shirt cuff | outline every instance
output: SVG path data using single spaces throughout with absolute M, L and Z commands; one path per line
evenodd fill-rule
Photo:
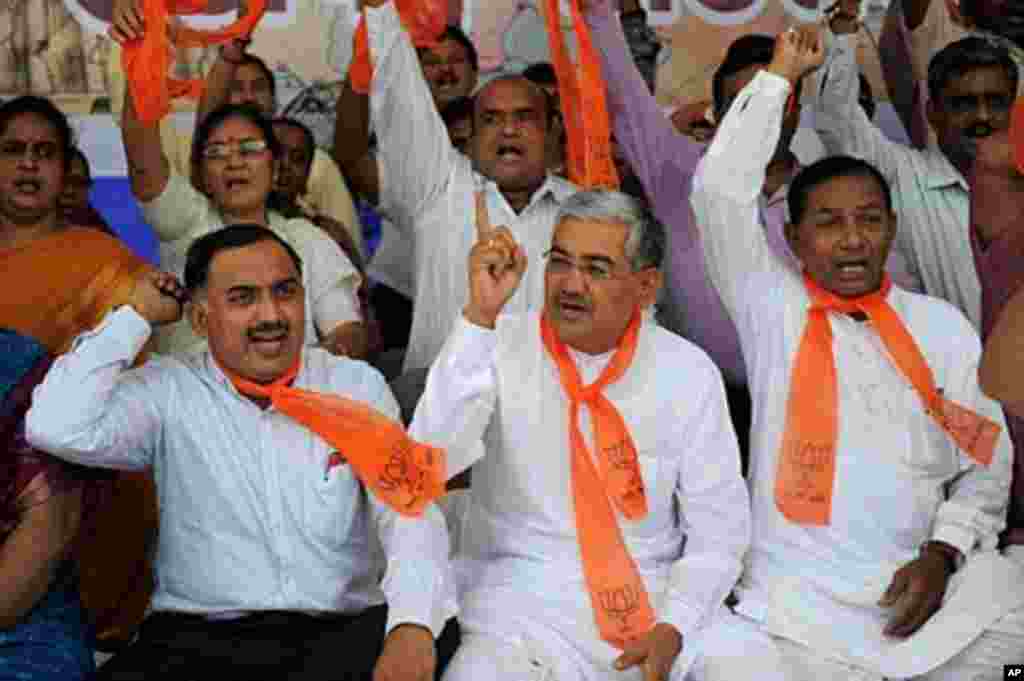
M 386 629 L 386 635 L 399 625 L 406 624 L 418 625 L 427 628 L 435 639 L 439 637 L 447 621 L 456 614 L 457 610 L 453 598 L 449 597 L 450 589 L 445 589 L 443 585 L 435 585 L 435 589 L 403 589 L 400 596 L 389 599 Z
M 931 539 L 934 541 L 941 541 L 957 548 L 965 559 L 970 555 L 976 544 L 976 537 L 974 532 L 968 529 L 953 524 L 943 523 L 935 527 Z
M 792 88 L 792 85 L 789 80 L 777 74 L 762 69 L 755 77 L 755 81 L 757 84 L 757 91 L 766 95 L 778 95 L 789 94 Z
M 80 334 L 72 344 L 70 352 L 74 351 L 83 343 L 102 334 L 117 348 L 114 359 L 121 359 L 131 362 L 139 354 L 152 334 L 152 327 L 131 305 L 123 305 L 107 314 L 100 324 L 93 329 Z
M 355 288 L 359 286 L 359 279 L 357 274 L 354 285 L 351 277 L 345 279 L 323 295 L 316 301 L 313 311 L 315 315 L 314 322 L 317 329 L 323 336 L 327 336 L 343 323 L 363 321 L 360 312 L 360 306 Z
M 477 366 L 483 362 L 489 362 L 497 346 L 497 330 L 477 325 L 469 321 L 461 312 L 456 321 L 452 332 L 446 344 L 447 348 L 442 353 L 451 359 L 453 366 Z
M 683 639 L 683 646 L 687 646 L 687 640 L 699 627 L 703 619 L 702 615 L 697 609 L 682 601 L 675 599 L 667 602 L 663 605 L 658 621 L 671 625 L 676 628 Z
M 148 202 L 139 202 L 143 218 L 156 229 L 165 222 L 171 222 L 175 216 L 180 214 L 180 206 L 184 203 L 194 200 L 189 194 L 192 189 L 183 176 L 169 163 L 169 173 L 165 187 L 161 193 Z

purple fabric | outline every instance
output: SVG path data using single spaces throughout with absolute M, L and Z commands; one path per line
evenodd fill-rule
M 1007 303 L 1024 284 L 1024 230 L 1009 231 L 983 249 L 976 228 L 971 228 L 971 241 L 974 258 L 982 288 L 982 338 L 987 338 Z M 1024 420 L 1006 412 L 1009 434 L 1015 449 L 1014 474 L 1006 529 L 1024 529 Z
M 901 2 L 891 2 L 889 6 L 878 43 L 882 73 L 890 99 L 914 147 L 923 148 L 928 145 L 929 128 L 925 114 L 926 95 L 922 87 L 915 77 L 912 60 L 911 36 L 904 17 Z
M 693 342 L 709 354 L 731 384 L 746 384 L 746 377 L 737 332 L 708 276 L 690 204 L 691 181 L 705 146 L 677 132 L 649 92 L 639 71 L 633 62 L 617 19 L 607 8 L 607 3 L 601 3 L 586 16 L 599 53 L 616 138 L 651 203 L 652 210 L 668 231 L 669 248 L 665 271 L 667 288 L 667 314 L 661 317 L 666 327 Z M 782 230 L 786 220 L 785 200 L 773 200 L 761 214 L 771 251 L 787 260 L 793 261 Z

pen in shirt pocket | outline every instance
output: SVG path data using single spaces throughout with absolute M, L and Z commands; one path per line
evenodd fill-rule
M 331 469 L 335 467 L 346 463 L 345 457 L 338 451 L 333 451 L 327 458 L 324 470 L 323 477 L 324 483 L 328 480 Z

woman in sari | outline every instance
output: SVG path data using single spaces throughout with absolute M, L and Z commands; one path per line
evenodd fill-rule
M 0 680 L 35 681 L 84 679 L 94 670 L 89 629 L 79 597 L 76 543 L 84 534 L 102 495 L 114 481 L 29 448 L 24 438 L 23 418 L 31 402 L 32 390 L 45 374 L 52 358 L 65 351 L 77 335 L 98 324 L 110 309 L 132 301 L 150 280 L 151 269 L 114 238 L 98 230 L 66 224 L 58 203 L 72 151 L 72 134 L 65 116 L 46 99 L 25 95 L 0 106 L 0 290 L 0 498 Z M 135 518 L 145 515 L 143 508 L 136 510 Z

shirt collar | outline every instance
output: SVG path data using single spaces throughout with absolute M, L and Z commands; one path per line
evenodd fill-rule
M 924 179 L 926 186 L 929 190 L 944 189 L 958 184 L 965 192 L 970 190 L 963 176 L 937 146 L 932 145 L 923 151 L 922 157 L 926 165 L 926 174 Z
M 533 194 L 524 212 L 528 210 L 533 206 L 550 197 L 556 204 L 560 204 L 578 191 L 577 186 L 562 178 L 548 173 L 543 183 Z M 494 181 L 478 175 L 478 187 L 482 187 L 485 192 L 494 194 L 505 201 L 504 197 Z
M 247 400 L 245 396 L 240 393 L 224 372 L 209 350 L 202 353 L 192 358 L 195 365 L 206 378 L 216 385 L 220 386 L 240 399 Z M 308 387 L 308 362 L 307 347 L 302 347 L 299 371 L 292 385 L 298 388 Z

